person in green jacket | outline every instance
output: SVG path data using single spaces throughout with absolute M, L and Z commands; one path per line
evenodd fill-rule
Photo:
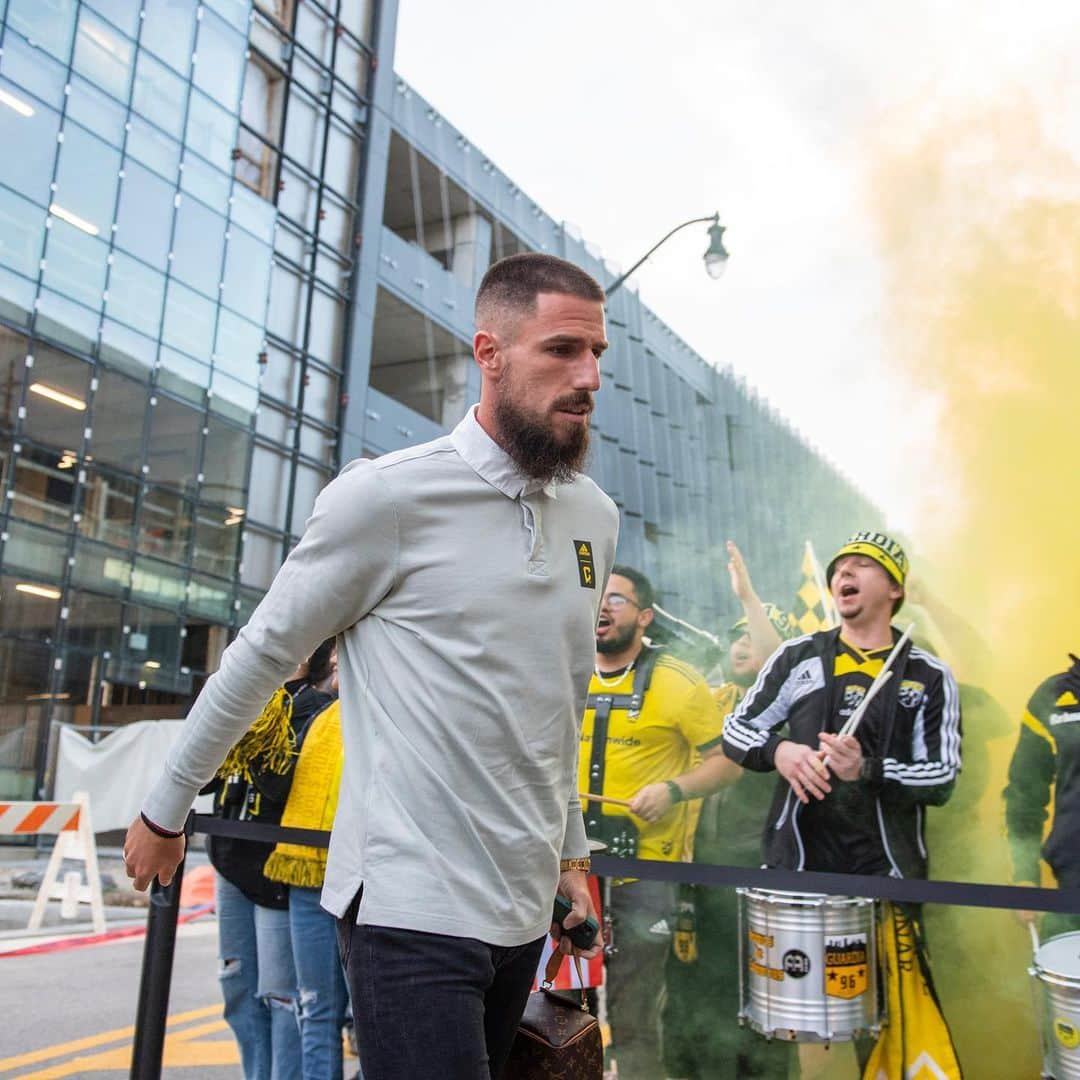
M 1013 860 L 1013 874 L 1016 884 L 1038 885 L 1041 878 L 1040 859 L 1045 859 L 1060 888 L 1080 888 L 1080 688 L 1080 659 L 1069 653 L 1070 667 L 1045 679 L 1034 692 L 1022 716 L 1020 733 L 1009 768 L 1008 785 L 1004 791 L 1006 824 Z M 1080 913 L 1073 915 L 1048 914 L 1042 922 L 1042 936 L 1080 929 Z M 1048 835 L 1043 843 L 1044 829 L 1053 799 L 1053 817 Z M 1033 912 L 1020 912 L 1025 921 L 1035 920 Z

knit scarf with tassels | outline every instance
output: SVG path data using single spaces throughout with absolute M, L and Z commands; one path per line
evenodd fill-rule
M 280 822 L 281 826 L 329 831 L 332 826 L 337 807 L 343 759 L 339 701 L 335 701 L 313 719 L 304 738 L 285 809 Z M 271 880 L 299 887 L 321 888 L 325 877 L 327 849 L 279 842 L 265 864 L 264 875 Z
M 280 775 L 287 772 L 297 754 L 295 736 L 291 728 L 292 698 L 284 688 L 279 688 L 267 703 L 260 715 L 239 741 L 231 748 L 216 775 L 225 781 L 237 775 L 249 783 L 253 781 L 252 768 Z

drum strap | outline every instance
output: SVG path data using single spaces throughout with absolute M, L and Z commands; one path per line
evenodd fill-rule
M 604 794 L 608 724 L 611 712 L 616 709 L 627 710 L 631 717 L 637 716 L 640 712 L 658 660 L 663 651 L 660 647 L 645 646 L 639 654 L 630 694 L 589 694 L 586 707 L 594 710 L 594 715 L 589 773 L 589 791 L 598 795 Z M 602 811 L 600 803 L 588 803 L 586 810 L 586 825 L 587 831 L 598 826 Z

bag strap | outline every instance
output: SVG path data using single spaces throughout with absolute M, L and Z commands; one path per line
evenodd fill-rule
M 553 986 L 561 968 L 564 956 L 557 944 L 549 957 L 545 969 L 544 978 L 541 984 L 541 990 L 547 990 Z M 577 974 L 581 996 L 581 1010 L 588 1013 L 588 1004 L 579 957 L 575 952 L 571 957 Z

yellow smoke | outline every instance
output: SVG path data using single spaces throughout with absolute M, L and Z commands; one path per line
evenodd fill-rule
M 925 486 L 912 538 L 914 563 L 931 567 L 923 586 L 977 629 L 985 649 L 933 619 L 962 681 L 984 688 L 1004 709 L 1008 724 L 992 726 L 988 707 L 965 715 L 965 743 L 979 778 L 965 770 L 954 803 L 929 822 L 933 876 L 1009 881 L 1001 796 L 1023 706 L 1040 681 L 1067 665 L 1067 651 L 1080 652 L 1080 290 L 1080 164 L 1053 140 L 1067 125 L 1045 101 L 1036 104 L 1015 93 L 1001 103 L 946 111 L 929 99 L 884 120 L 876 137 L 868 191 L 886 270 L 887 342 L 911 394 L 935 399 L 938 424 L 913 453 L 910 468 Z M 1025 969 L 1030 955 L 1025 935 L 1009 913 L 966 909 L 927 913 L 940 989 L 968 1075 L 1033 1075 L 1038 1054 Z M 1016 1018 L 1009 1037 L 1000 1037 L 987 1022 L 992 1015 Z
M 1047 109 L 1019 100 L 992 107 L 969 108 L 949 117 L 928 106 L 917 114 L 936 117 L 916 130 L 900 122 L 882 124 L 870 185 L 873 213 L 887 267 L 888 336 L 913 393 L 934 395 L 940 411 L 940 425 L 910 468 L 928 482 L 914 538 L 919 558 L 936 568 L 929 585 L 975 625 L 989 644 L 990 658 L 966 657 L 973 674 L 1016 717 L 1033 688 L 1047 675 L 1065 667 L 1067 650 L 1080 651 L 1080 400 L 1080 164 L 1052 140 Z

